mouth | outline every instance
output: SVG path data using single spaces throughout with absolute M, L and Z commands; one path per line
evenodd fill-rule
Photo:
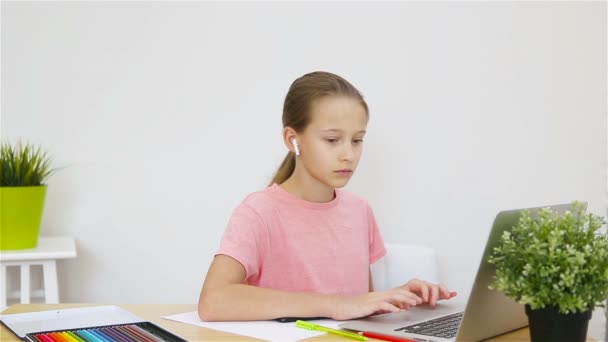
M 339 170 L 333 171 L 339 175 L 344 176 L 349 176 L 351 175 L 353 171 L 350 169 L 341 169 L 343 170 Z

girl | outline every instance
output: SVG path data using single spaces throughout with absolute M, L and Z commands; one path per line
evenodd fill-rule
M 370 265 L 385 255 L 385 248 L 371 208 L 365 200 L 341 189 L 349 182 L 359 162 L 369 114 L 367 105 L 359 91 L 340 76 L 326 72 L 313 72 L 296 79 L 291 86 L 285 98 L 283 112 L 283 140 L 289 151 L 268 188 L 251 194 L 235 209 L 222 239 L 219 250 L 209 268 L 199 299 L 198 312 L 201 319 L 207 321 L 234 320 L 264 320 L 282 317 L 329 317 L 339 321 L 382 313 L 394 312 L 424 303 L 434 306 L 437 300 L 451 298 L 457 294 L 442 286 L 414 279 L 399 287 L 386 291 L 374 292 L 369 269 Z

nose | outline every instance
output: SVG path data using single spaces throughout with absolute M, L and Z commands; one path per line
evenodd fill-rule
M 346 142 L 343 147 L 341 157 L 340 159 L 343 161 L 353 161 L 355 155 L 355 151 L 354 148 L 350 142 Z

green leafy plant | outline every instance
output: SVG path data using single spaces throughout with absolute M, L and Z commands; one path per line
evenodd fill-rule
M 566 314 L 586 311 L 598 306 L 608 297 L 608 234 L 600 229 L 605 222 L 603 217 L 586 213 L 586 204 L 574 200 L 570 210 L 562 214 L 557 213 L 548 208 L 541 209 L 537 215 L 532 216 L 529 211 L 524 211 L 517 225 L 510 231 L 504 231 L 499 244 L 488 261 L 496 266 L 496 273 L 491 289 L 496 289 L 523 304 L 528 304 L 533 310 L 548 307 L 557 307 L 560 313 Z
M 46 180 L 54 171 L 51 167 L 51 160 L 47 153 L 40 148 L 29 143 L 24 144 L 18 143 L 13 146 L 7 142 L 0 143 L 0 187 L 38 186 L 43 185 Z

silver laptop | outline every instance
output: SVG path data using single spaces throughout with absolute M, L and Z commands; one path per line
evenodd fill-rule
M 518 303 L 495 290 L 489 290 L 488 286 L 492 283 L 495 272 L 495 266 L 487 262 L 504 231 L 509 230 L 516 225 L 523 209 L 499 212 L 495 219 L 486 244 L 469 299 L 466 304 L 449 301 L 439 301 L 435 308 L 428 306 L 418 306 L 408 310 L 403 310 L 399 312 L 366 317 L 361 319 L 353 320 L 340 324 L 341 328 L 357 331 L 364 331 L 422 341 L 478 341 L 521 328 L 526 326 L 528 322 L 523 305 Z M 534 215 L 542 208 L 549 207 L 554 211 L 562 213 L 570 209 L 570 204 L 561 204 L 527 209 Z

